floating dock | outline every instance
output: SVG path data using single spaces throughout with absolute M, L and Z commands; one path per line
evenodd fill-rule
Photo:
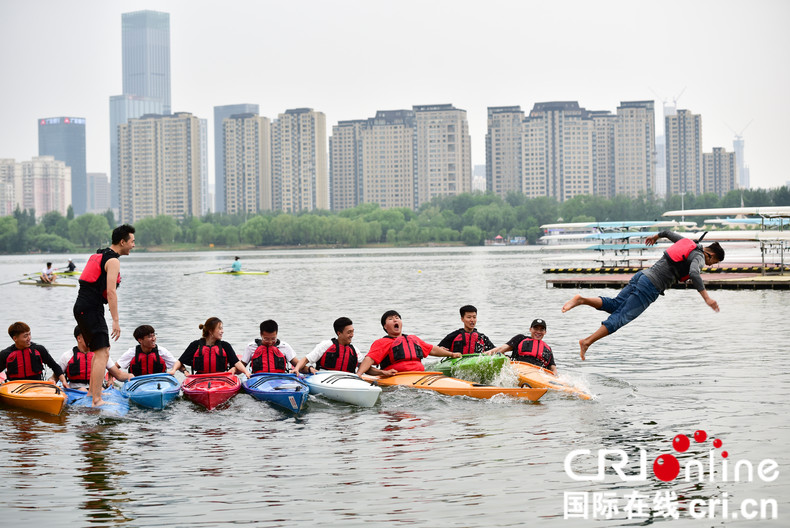
M 543 273 L 568 274 L 632 274 L 642 270 L 647 269 L 647 267 L 632 266 L 599 266 L 595 267 L 569 267 L 543 268 Z M 763 266 L 760 264 L 732 264 L 727 266 L 702 267 L 701 272 L 705 274 L 712 274 L 733 273 L 740 274 L 747 273 L 752 274 L 757 273 L 763 275 Z M 783 266 L 775 264 L 766 264 L 765 269 L 766 274 L 790 273 L 790 266 L 787 265 Z
M 762 267 L 759 273 L 738 273 L 728 272 L 726 276 L 721 273 L 705 273 L 701 275 L 707 290 L 761 290 L 765 289 L 790 290 L 790 274 L 782 275 L 762 275 Z M 621 273 L 604 275 L 547 279 L 546 283 L 547 287 L 579 289 L 592 288 L 613 288 L 620 289 L 627 285 L 634 273 Z M 694 288 L 689 280 L 688 282 L 675 284 L 673 289 L 687 289 Z

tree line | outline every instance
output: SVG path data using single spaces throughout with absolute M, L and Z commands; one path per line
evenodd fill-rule
M 375 244 L 408 245 L 434 243 L 462 243 L 470 246 L 483 244 L 485 239 L 523 237 L 532 244 L 542 235 L 540 225 L 557 222 L 656 220 L 667 210 L 724 207 L 790 206 L 790 189 L 785 186 L 774 189 L 735 190 L 722 197 L 713 194 L 673 196 L 664 199 L 651 196 L 608 198 L 584 195 L 560 203 L 549 197 L 528 198 L 521 193 L 511 193 L 502 198 L 491 193 L 468 193 L 450 197 L 440 197 L 424 204 L 416 211 L 407 208 L 383 209 L 376 204 L 365 204 L 339 212 L 320 210 L 295 214 L 264 212 L 246 215 L 231 215 L 216 213 L 179 220 L 166 216 L 142 219 L 135 224 L 137 245 L 142 247 L 184 245 L 208 247 L 323 245 L 354 247 Z M 66 216 L 53 211 L 36 220 L 34 211 L 17 209 L 12 216 L 0 217 L 0 253 L 50 252 L 71 252 L 87 248 L 94 249 L 108 244 L 112 227 L 116 225 L 113 213 L 74 215 L 71 207 Z

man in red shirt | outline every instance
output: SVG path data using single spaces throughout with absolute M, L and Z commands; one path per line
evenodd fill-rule
M 387 333 L 385 337 L 377 340 L 372 344 L 368 353 L 359 366 L 357 373 L 364 374 L 374 365 L 379 365 L 382 374 L 388 376 L 399 372 L 416 371 L 425 371 L 420 359 L 429 355 L 441 357 L 461 357 L 460 353 L 452 352 L 442 347 L 428 344 L 416 336 L 403 334 L 401 316 L 394 310 L 390 310 L 382 314 L 381 321 L 382 326 Z

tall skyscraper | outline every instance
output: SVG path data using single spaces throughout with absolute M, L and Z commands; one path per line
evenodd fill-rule
M 76 117 L 56 117 L 38 119 L 39 156 L 51 156 L 55 159 L 62 161 L 71 168 L 70 189 L 71 194 L 68 198 L 68 202 L 73 208 L 76 215 L 85 214 L 87 207 L 86 153 L 85 119 Z
M 234 105 L 214 106 L 214 140 L 215 184 L 214 191 L 215 195 L 214 212 L 226 212 L 225 197 L 225 165 L 223 140 L 224 120 L 232 115 L 253 114 L 259 114 L 259 105 L 255 104 L 232 104 Z
M 198 118 L 189 113 L 178 113 L 171 116 L 147 116 L 131 120 L 127 123 L 119 125 L 120 182 L 120 222 L 132 223 L 143 218 L 166 215 L 181 219 L 202 214 L 202 181 L 201 124 Z
M 742 135 L 737 134 L 733 141 L 733 147 L 736 159 L 736 167 L 738 178 L 738 187 L 742 189 L 750 189 L 750 178 L 749 169 L 745 162 L 744 153 L 745 147 L 745 143 Z
M 169 13 L 145 10 L 122 14 L 122 43 L 123 93 L 162 100 L 165 114 L 169 114 L 171 110 L 170 38 Z
M 676 115 L 668 115 L 665 119 L 667 195 L 692 193 L 697 196 L 703 192 L 702 153 L 702 127 L 701 116 L 693 114 L 688 110 L 677 110 Z
M 655 174 L 655 110 L 653 101 L 624 101 L 617 109 L 617 118 L 615 128 L 615 134 L 614 195 L 624 195 L 634 198 L 640 195 L 646 195 L 654 192 Z
M 328 184 L 326 122 L 325 115 L 310 108 L 286 109 L 272 124 L 272 149 L 273 209 L 287 212 L 296 212 L 320 209 L 329 209 L 329 195 Z
M 712 153 L 703 153 L 704 193 L 714 193 L 720 197 L 737 188 L 736 152 L 726 152 L 724 148 L 718 147 L 714 147 Z
M 65 216 L 71 201 L 71 168 L 64 162 L 56 159 L 52 156 L 40 156 L 21 163 L 22 203 L 20 208 L 29 210 L 34 209 L 36 218 L 40 218 L 50 211 L 56 211 Z
M 414 209 L 416 201 L 415 170 L 416 121 L 415 112 L 408 110 L 396 110 L 392 111 L 378 111 L 375 118 L 369 118 L 362 132 L 361 161 L 362 165 L 361 178 L 362 203 L 377 203 L 384 209 L 404 207 Z
M 211 210 L 213 205 L 209 200 L 209 179 L 208 156 L 208 120 L 204 118 L 199 118 L 200 132 L 200 159 L 201 177 L 201 204 L 199 216 L 205 214 Z
M 416 122 L 416 133 L 415 208 L 437 196 L 453 196 L 470 191 L 472 178 L 471 161 L 471 142 L 466 112 L 449 104 L 440 105 L 419 105 L 413 106 Z
M 224 155 L 225 193 L 224 203 L 228 214 L 252 213 L 272 210 L 271 143 L 271 123 L 268 118 L 249 113 L 229 116 L 223 120 Z
M 362 162 L 361 158 L 362 132 L 366 126 L 367 120 L 349 120 L 340 122 L 332 128 L 332 135 L 329 139 L 329 160 L 330 202 L 332 211 L 339 211 L 355 207 L 361 203 L 362 189 Z
M 0 216 L 8 216 L 12 214 L 18 205 L 22 207 L 22 182 L 21 165 L 16 163 L 14 159 L 0 159 Z
M 488 122 L 486 138 L 486 188 L 499 196 L 504 197 L 510 192 L 520 193 L 522 189 L 522 153 L 524 113 L 519 106 L 509 106 L 507 107 L 488 107 Z
M 593 123 L 593 194 L 606 197 L 613 197 L 615 192 L 615 132 L 617 116 L 608 111 L 589 111 L 588 114 Z
M 87 212 L 92 213 L 102 213 L 110 209 L 110 191 L 108 179 L 106 173 L 87 173 L 88 191 L 88 208 Z

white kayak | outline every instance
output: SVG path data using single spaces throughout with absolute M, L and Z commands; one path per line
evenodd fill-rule
M 304 380 L 310 388 L 310 394 L 318 394 L 330 399 L 364 407 L 372 407 L 377 401 L 382 388 L 370 384 L 355 374 L 342 371 L 320 370 L 317 374 L 305 376 Z

